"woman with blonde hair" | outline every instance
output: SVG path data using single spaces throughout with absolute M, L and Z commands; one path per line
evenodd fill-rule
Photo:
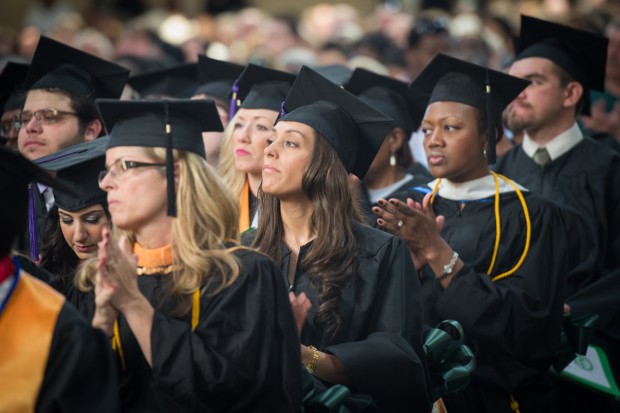
M 281 273 L 268 258 L 237 245 L 238 205 L 205 159 L 201 131 L 222 129 L 214 102 L 197 100 L 117 102 L 103 99 L 98 104 L 110 136 L 106 157 L 106 170 L 100 174 L 100 185 L 106 191 L 113 224 L 122 234 L 117 244 L 106 230 L 99 248 L 95 287 L 96 307 L 93 324 L 111 337 L 122 374 L 122 390 L 125 410 L 174 411 L 298 411 L 300 406 L 299 348 L 295 324 Z
M 218 169 L 226 184 L 240 202 L 239 230 L 242 232 L 257 225 L 258 220 L 256 196 L 261 182 L 262 172 L 263 151 L 273 131 L 273 126 L 295 76 L 291 74 L 256 65 L 250 63 L 232 86 L 231 120 L 225 131 Z
M 425 361 L 419 357 L 422 353 L 422 317 L 419 282 L 407 248 L 398 238 L 362 224 L 361 216 L 348 187 L 348 172 L 363 177 L 392 124 L 391 119 L 362 102 L 351 94 L 310 69 L 303 67 L 284 104 L 287 113 L 279 119 L 264 158 L 262 189 L 259 193 L 261 219 L 256 230 L 244 233 L 244 241 L 270 256 L 280 265 L 288 280 L 291 302 L 296 311 L 301 332 L 301 360 L 312 375 L 318 388 L 340 384 L 346 384 L 354 395 L 346 404 L 351 411 L 429 411 L 431 406 L 426 380 Z

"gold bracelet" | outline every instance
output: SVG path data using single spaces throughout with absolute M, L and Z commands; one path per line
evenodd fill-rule
M 313 374 L 313 373 L 317 366 L 319 358 L 319 353 L 316 347 L 312 345 L 308 346 L 308 347 L 311 351 L 312 349 L 312 360 L 309 362 L 305 364 L 305 367 L 308 372 L 308 373 Z

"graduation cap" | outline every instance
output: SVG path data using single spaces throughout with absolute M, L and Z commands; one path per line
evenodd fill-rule
M 13 180 L 17 179 L 19 185 L 23 185 L 25 194 L 27 187 L 30 182 L 35 182 L 70 193 L 74 193 L 71 187 L 55 178 L 49 173 L 36 164 L 26 158 L 18 152 L 5 148 L 0 147 L 0 164 L 10 172 L 11 177 L 3 176 L 1 179 L 6 182 L 9 179 Z M 4 170 L 3 175 L 6 173 Z
M 107 148 L 126 146 L 153 147 L 166 148 L 166 168 L 168 184 L 168 214 L 176 217 L 173 158 L 172 150 L 176 149 L 195 153 L 205 158 L 205 151 L 202 135 L 202 131 L 223 131 L 221 122 L 214 101 L 210 100 L 192 100 L 188 99 L 170 100 L 136 101 L 120 101 L 113 99 L 98 99 L 97 103 L 101 116 L 110 136 Z
M 435 102 L 457 102 L 473 106 L 486 113 L 487 127 L 489 134 L 487 156 L 489 164 L 495 163 L 495 142 L 502 136 L 491 136 L 491 131 L 495 131 L 500 127 L 502 111 L 529 85 L 529 81 L 441 54 L 438 54 L 409 86 L 414 95 L 416 110 L 423 114 L 427 106 Z
M 281 71 L 254 64 L 249 64 L 233 84 L 231 96 L 231 109 L 229 115 L 231 120 L 239 107 L 247 109 L 267 109 L 276 111 L 280 111 L 282 103 L 295 79 L 295 75 Z
M 399 127 L 403 129 L 408 140 L 415 126 L 420 123 L 423 114 L 415 110 L 412 93 L 407 88 L 407 83 L 401 81 L 390 77 L 384 76 L 362 68 L 357 68 L 353 72 L 345 88 L 358 97 L 363 101 L 386 115 L 394 119 L 394 127 Z
M 199 85 L 193 94 L 193 96 L 202 94 L 226 101 L 231 93 L 233 83 L 241 74 L 245 67 L 241 65 L 207 57 L 203 55 L 199 55 L 197 68 Z
M 346 66 L 338 64 L 334 64 L 332 65 L 327 65 L 315 67 L 314 70 L 321 75 L 336 84 L 344 87 L 348 89 L 347 85 L 353 73 L 353 70 Z
M 62 209 L 72 212 L 97 204 L 107 205 L 107 194 L 100 187 L 98 181 L 99 172 L 105 169 L 105 152 L 110 138 L 106 136 L 94 140 L 78 144 L 37 160 L 37 164 L 47 170 L 57 172 L 56 178 L 74 188 L 75 195 L 58 189 L 54 191 L 55 204 Z
M 532 57 L 541 57 L 550 60 L 564 70 L 584 87 L 584 104 L 582 108 L 582 114 L 590 115 L 590 108 L 589 89 L 604 91 L 606 61 L 607 57 L 608 39 L 604 37 L 591 32 L 585 31 L 527 16 L 521 15 L 521 27 L 517 60 Z
M 280 117 L 277 121 L 293 121 L 303 123 L 313 128 L 326 139 L 335 150 L 348 171 L 363 179 L 375 156 L 383 142 L 386 135 L 393 125 L 392 119 L 371 107 L 352 94 L 306 66 L 303 66 L 284 103 L 283 108 L 286 113 Z
M 197 63 L 187 63 L 164 69 L 150 72 L 131 77 L 127 82 L 130 86 L 138 92 L 142 98 L 153 97 L 162 98 L 174 98 L 181 99 L 190 98 L 198 85 L 197 74 Z
M 147 73 L 151 71 L 162 70 L 167 67 L 166 63 L 161 59 L 141 57 L 128 54 L 123 54 L 115 58 L 115 62 L 124 67 L 130 70 L 130 73 L 134 76 L 141 74 Z
M 0 75 L 0 113 L 8 110 L 21 109 L 24 102 L 22 86 L 29 69 L 29 65 L 10 61 L 6 65 Z
M 32 195 L 32 185 L 28 185 L 33 181 L 72 194 L 73 190 L 70 186 L 58 180 L 16 151 L 0 147 L 0 189 L 3 194 L 3 202 L 11 204 L 12 211 L 20 214 L 12 218 L 13 222 L 2 222 L 10 228 L 2 228 L 10 234 L 16 229 L 21 233 L 27 215 L 30 219 L 29 223 L 30 229 L 30 252 L 33 259 L 38 260 L 38 239 L 36 231 L 34 199 Z
M 27 89 L 59 89 L 80 95 L 86 95 L 93 99 L 98 97 L 113 98 L 120 98 L 127 79 L 129 75 L 129 71 L 121 66 L 68 46 L 46 37 L 42 36 L 35 51 L 30 68 L 27 75 L 25 83 Z

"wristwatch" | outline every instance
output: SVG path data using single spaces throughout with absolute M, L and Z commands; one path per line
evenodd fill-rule
M 450 261 L 447 265 L 445 265 L 443 269 L 443 273 L 438 277 L 436 278 L 440 281 L 446 278 L 452 274 L 457 261 L 459 256 L 457 252 L 455 250 Z

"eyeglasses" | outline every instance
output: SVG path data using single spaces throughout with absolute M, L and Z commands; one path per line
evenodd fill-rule
M 7 136 L 8 135 L 13 131 L 17 131 L 17 128 L 15 127 L 15 123 L 13 119 L 9 119 L 11 120 L 6 120 L 1 122 L 1 131 L 3 136 Z
M 33 118 L 40 124 L 49 125 L 57 122 L 66 116 L 78 116 L 75 112 L 62 111 L 54 108 L 44 108 L 46 109 L 41 109 L 34 112 L 27 111 L 23 111 L 13 116 L 14 126 L 18 130 L 29 123 Z
M 119 159 L 109 168 L 105 170 L 99 172 L 98 179 L 99 186 L 102 182 L 109 173 L 111 177 L 117 180 L 121 178 L 128 170 L 137 168 L 146 167 L 163 167 L 167 165 L 164 163 L 149 163 Z
M 433 19 L 425 18 L 421 18 L 415 21 L 413 29 L 418 35 L 422 35 L 440 33 L 447 32 L 449 27 L 449 20 L 445 17 L 431 18 Z

